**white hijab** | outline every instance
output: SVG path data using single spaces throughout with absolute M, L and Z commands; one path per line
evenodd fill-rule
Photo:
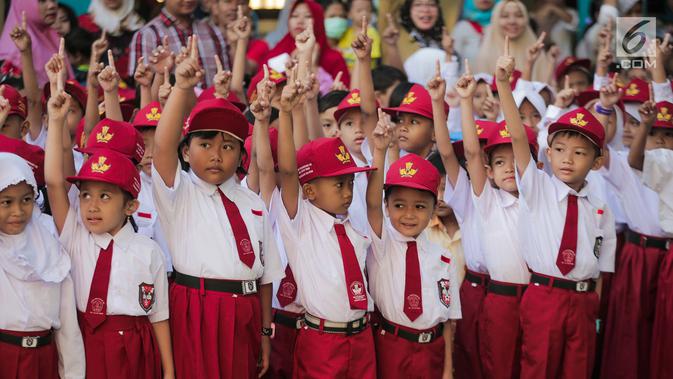
M 70 260 L 59 243 L 39 221 L 40 214 L 39 210 L 35 209 L 30 220 L 22 233 L 15 235 L 8 235 L 0 232 L 0 269 L 4 270 L 7 274 L 20 280 L 29 281 L 41 281 L 59 283 L 65 278 L 70 269 Z M 32 170 L 25 160 L 16 155 L 9 153 L 0 153 L 0 192 L 10 186 L 25 182 L 31 186 L 37 196 L 37 185 Z
M 124 0 L 119 9 L 115 10 L 111 10 L 104 5 L 103 0 L 92 0 L 89 7 L 89 11 L 95 23 L 103 30 L 112 35 L 120 35 L 124 30 L 129 31 L 135 31 L 141 28 L 144 24 L 144 22 L 137 13 L 134 12 L 134 0 Z

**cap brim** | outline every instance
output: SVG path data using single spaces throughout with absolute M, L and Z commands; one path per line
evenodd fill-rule
M 334 118 L 337 122 L 338 123 L 341 119 L 348 111 L 358 109 L 358 110 L 362 109 L 360 104 L 355 104 L 341 109 L 337 109 L 334 114 Z
M 92 177 L 83 176 L 75 175 L 77 176 L 72 176 L 66 177 L 67 181 L 76 185 L 78 185 L 79 182 L 84 181 L 89 181 L 102 182 L 111 184 L 119 186 L 118 185 L 118 183 L 112 181 L 100 176 Z
M 407 182 L 402 183 L 384 184 L 384 188 L 394 187 L 395 186 L 427 191 L 435 195 L 436 197 L 437 193 L 438 192 L 433 191 L 429 188 L 420 184 L 408 182 Z
M 599 140 L 598 136 L 593 136 L 582 129 L 568 126 L 564 124 L 553 123 L 549 126 L 548 131 L 547 142 L 550 147 L 551 145 L 551 141 L 554 135 L 559 132 L 566 131 L 572 131 L 576 132 L 580 134 L 589 140 L 596 146 L 601 149 L 604 147 L 599 145 L 596 141 Z
M 408 113 L 431 119 L 433 119 L 433 116 L 418 110 L 408 108 L 404 107 L 396 107 L 392 108 L 384 108 L 383 111 L 387 113 L 392 115 L 396 115 L 400 113 Z
M 317 177 L 334 177 L 344 175 L 352 174 L 360 172 L 365 172 L 377 170 L 377 168 L 369 166 L 366 166 L 362 167 L 352 167 L 333 172 L 327 175 L 321 175 Z

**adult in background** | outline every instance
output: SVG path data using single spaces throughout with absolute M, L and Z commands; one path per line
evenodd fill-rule
M 112 51 L 115 61 L 116 68 L 123 80 L 128 79 L 129 55 L 129 45 L 134 33 L 144 25 L 144 21 L 134 10 L 134 0 L 91 0 L 88 13 L 84 14 L 79 17 L 79 26 L 83 29 L 89 32 L 97 35 L 104 31 L 106 35 L 109 47 Z
M 149 59 L 153 50 L 160 46 L 164 46 L 159 58 L 163 58 L 172 53 L 176 55 L 180 53 L 182 47 L 187 45 L 187 39 L 195 33 L 198 37 L 200 62 L 205 71 L 203 79 L 202 88 L 212 85 L 213 78 L 217 71 L 215 56 L 216 54 L 222 63 L 225 70 L 231 68 L 227 53 L 227 45 L 220 30 L 207 21 L 194 19 L 193 14 L 198 4 L 195 0 L 190 2 L 179 0 L 166 0 L 159 14 L 133 35 L 130 46 L 129 68 L 128 72 L 129 78 L 133 76 L 138 59 L 142 57 Z M 163 38 L 167 38 L 164 45 Z
M 32 42 L 33 62 L 37 74 L 38 84 L 40 88 L 49 80 L 43 67 L 53 54 L 57 53 L 59 48 L 59 34 L 50 26 L 56 21 L 57 13 L 57 2 L 53 0 L 22 0 L 20 1 L 12 1 L 9 10 L 2 34 L 0 38 L 0 61 L 3 61 L 0 71 L 4 72 L 13 71 L 18 74 L 21 70 L 21 54 L 12 41 L 10 35 L 14 28 L 22 24 L 22 13 L 25 12 L 26 30 L 30 36 Z M 72 69 L 68 63 L 69 77 L 73 77 Z

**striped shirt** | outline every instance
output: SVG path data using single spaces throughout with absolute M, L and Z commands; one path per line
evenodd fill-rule
M 176 18 L 163 8 L 158 16 L 153 19 L 134 34 L 130 47 L 129 75 L 133 76 L 138 58 L 142 56 L 147 59 L 151 56 L 152 50 L 160 45 L 163 36 L 168 36 L 168 46 L 177 56 L 182 46 L 186 46 L 188 37 L 195 33 L 199 36 L 198 46 L 199 48 L 200 62 L 205 71 L 205 85 L 210 87 L 217 69 L 214 56 L 218 55 L 225 69 L 229 69 L 230 65 L 227 44 L 220 31 L 211 24 L 204 20 L 193 20 L 190 27 L 185 28 L 179 24 Z

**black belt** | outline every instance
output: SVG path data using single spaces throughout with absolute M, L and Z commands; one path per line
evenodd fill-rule
M 257 281 L 253 280 L 241 281 L 200 278 L 173 271 L 174 281 L 177 284 L 196 289 L 202 289 L 208 291 L 224 292 L 228 293 L 244 295 L 257 294 Z
M 625 233 L 625 237 L 626 241 L 637 245 L 646 248 L 656 248 L 662 250 L 667 251 L 670 245 L 670 240 L 665 238 L 657 237 L 652 237 L 641 234 L 628 229 Z
M 274 309 L 273 322 L 278 325 L 282 325 L 289 328 L 294 329 L 301 329 L 304 325 L 304 319 L 303 315 L 291 316 L 283 312 Z
M 365 317 L 355 320 L 349 322 L 339 323 L 345 325 L 342 327 L 338 327 L 328 326 L 317 324 L 309 320 L 309 318 L 314 318 L 315 316 L 306 317 L 304 320 L 305 325 L 315 330 L 322 331 L 328 333 L 346 334 L 348 336 L 360 333 L 366 329 L 369 323 L 367 314 Z
M 415 332 L 403 329 L 381 317 L 380 327 L 387 332 L 409 341 L 423 344 L 430 343 L 443 334 L 444 323 L 440 323 L 433 328 L 428 330 Z
M 489 279 L 487 275 L 483 274 L 476 274 L 469 270 L 467 270 L 465 274 L 465 279 L 474 284 L 485 286 L 488 283 Z
M 488 292 L 500 295 L 516 297 L 523 295 L 527 287 L 526 285 L 509 284 L 507 283 L 495 282 L 491 280 L 488 284 Z
M 594 280 L 580 281 L 575 281 L 558 278 L 553 278 L 532 273 L 530 281 L 533 283 L 546 286 L 550 286 L 557 288 L 583 293 L 586 292 L 593 292 L 596 287 L 596 283 Z
M 47 335 L 43 336 L 17 336 L 10 334 L 4 333 L 0 333 L 0 342 L 2 342 L 18 346 L 25 348 L 36 348 L 44 346 L 51 344 L 53 335 L 51 331 Z

